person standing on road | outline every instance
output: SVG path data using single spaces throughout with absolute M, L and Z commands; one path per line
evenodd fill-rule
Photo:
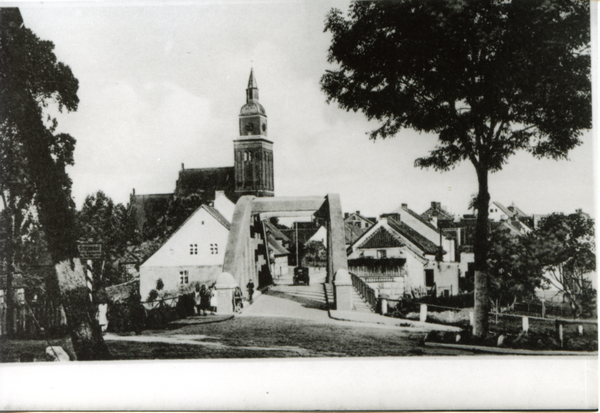
M 207 312 L 210 306 L 210 298 L 211 294 L 210 291 L 205 287 L 207 286 L 203 284 L 201 287 L 200 291 L 201 299 L 201 303 L 200 307 L 203 313 L 203 315 L 207 315 Z
M 197 284 L 195 287 L 194 296 L 195 313 L 200 316 L 201 312 L 201 295 L 200 288 Z
M 254 291 L 254 284 L 252 279 L 250 279 L 249 282 L 246 287 L 249 295 L 249 301 L 252 301 L 252 299 Z

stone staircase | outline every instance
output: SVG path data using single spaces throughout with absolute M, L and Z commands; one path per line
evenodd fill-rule
M 375 313 L 374 311 L 365 301 L 358 293 L 353 287 L 352 294 L 352 299 L 353 311 L 365 313 Z M 323 283 L 327 300 L 330 307 L 330 309 L 333 304 L 333 286 L 327 283 Z

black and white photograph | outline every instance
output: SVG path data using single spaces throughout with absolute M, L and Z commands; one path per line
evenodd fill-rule
M 598 281 L 595 250 L 598 185 L 597 96 L 597 3 L 580 0 L 310 0 L 198 1 L 25 1 L 0 3 L 0 380 L 0 410 L 521 410 L 598 408 Z

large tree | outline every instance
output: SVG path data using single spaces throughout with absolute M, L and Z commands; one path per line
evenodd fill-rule
M 40 40 L 33 32 L 25 27 L 18 8 L 0 8 L 0 189 L 3 205 L 3 259 L 7 269 L 7 318 L 12 318 L 12 300 L 11 287 L 16 258 L 21 249 L 28 216 L 38 221 L 53 261 L 57 262 L 73 256 L 75 248 L 74 223 L 74 204 L 71 197 L 71 181 L 64 168 L 73 163 L 74 138 L 66 134 L 56 133 L 57 120 L 45 114 L 44 109 L 50 104 L 55 104 L 59 110 L 76 111 L 79 101 L 77 96 L 78 84 L 69 67 L 57 61 L 52 42 Z M 10 335 L 12 323 L 8 323 Z
M 488 281 L 486 273 L 488 239 L 489 173 L 500 171 L 510 156 L 519 150 L 529 151 L 534 157 L 566 158 L 568 151 L 580 144 L 581 130 L 591 128 L 590 33 L 589 2 L 578 0 L 529 0 L 517 1 L 495 0 L 400 0 L 368 2 L 358 1 L 351 4 L 348 18 L 339 10 L 333 8 L 326 18 L 325 29 L 333 35 L 327 60 L 338 67 L 325 73 L 320 82 L 329 102 L 336 101 L 343 109 L 363 112 L 367 118 L 379 121 L 381 126 L 369 134 L 372 139 L 392 137 L 404 127 L 437 135 L 438 144 L 428 155 L 414 161 L 417 167 L 446 171 L 467 160 L 472 164 L 478 179 L 476 243 L 475 248 L 475 335 L 484 336 L 488 329 Z

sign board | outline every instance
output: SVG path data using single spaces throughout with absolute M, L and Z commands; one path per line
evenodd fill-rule
M 100 259 L 102 258 L 102 243 L 78 243 L 78 250 L 80 258 L 85 260 Z

